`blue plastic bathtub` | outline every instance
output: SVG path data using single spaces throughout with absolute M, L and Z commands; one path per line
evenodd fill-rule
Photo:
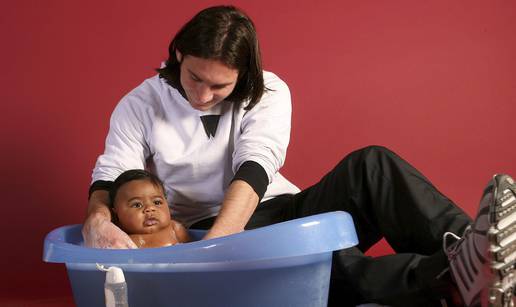
M 133 250 L 117 250 L 97 249 L 82 247 L 81 225 L 64 226 L 50 232 L 45 239 L 43 260 L 47 262 L 65 263 L 77 306 L 104 306 L 104 289 L 105 273 L 97 270 L 95 263 L 122 267 L 127 282 L 129 303 L 130 307 L 143 306 L 282 306 L 327 306 L 332 251 L 350 247 L 358 243 L 351 216 L 344 212 L 331 212 L 285 222 L 220 238 L 160 248 Z M 196 239 L 202 238 L 203 231 L 191 230 L 191 235 Z

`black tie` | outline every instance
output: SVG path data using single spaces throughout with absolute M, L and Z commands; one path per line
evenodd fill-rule
M 221 115 L 203 115 L 205 116 L 200 116 L 200 118 L 203 124 L 206 133 L 208 137 L 209 138 L 214 137 L 216 132 L 220 116 Z

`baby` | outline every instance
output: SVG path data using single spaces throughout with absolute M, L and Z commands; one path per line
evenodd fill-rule
M 162 247 L 190 241 L 187 230 L 182 224 L 172 219 L 167 202 L 163 185 L 160 179 L 152 173 L 142 170 L 128 170 L 121 174 L 114 182 L 109 194 L 111 209 L 113 213 L 113 222 L 129 235 L 130 237 L 139 248 Z

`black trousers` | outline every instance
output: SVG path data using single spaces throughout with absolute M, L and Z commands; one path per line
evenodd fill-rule
M 250 229 L 320 213 L 340 210 L 346 211 L 352 215 L 359 240 L 358 246 L 334 253 L 330 287 L 329 306 L 354 306 L 367 301 L 396 306 L 438 306 L 439 299 L 448 295 L 451 281 L 448 276 L 437 278 L 449 265 L 442 249 L 442 236 L 447 230 L 460 235 L 471 222 L 470 218 L 450 200 L 439 192 L 423 175 L 394 153 L 384 147 L 372 146 L 351 153 L 317 183 L 295 195 L 283 195 L 261 203 L 245 228 Z M 367 250 L 382 238 L 386 239 L 397 254 L 373 258 L 363 255 Z M 214 217 L 195 224 L 191 228 L 208 228 L 213 224 Z

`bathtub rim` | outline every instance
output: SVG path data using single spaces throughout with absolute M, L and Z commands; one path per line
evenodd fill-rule
M 135 264 L 168 264 L 172 263 L 181 264 L 198 264 L 230 262 L 234 265 L 238 262 L 267 261 L 284 258 L 326 253 L 350 247 L 356 245 L 358 241 L 351 216 L 347 213 L 342 211 L 334 211 L 292 220 L 219 238 L 176 245 L 168 247 L 133 250 L 115 250 L 90 248 L 70 243 L 82 241 L 81 224 L 63 226 L 55 229 L 47 235 L 44 242 L 43 261 L 57 263 L 112 263 Z M 252 243 L 260 239 L 260 247 Z

